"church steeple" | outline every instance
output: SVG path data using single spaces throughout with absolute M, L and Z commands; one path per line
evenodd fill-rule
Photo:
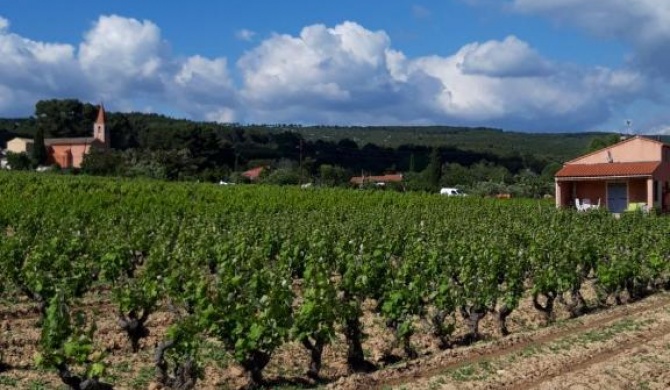
M 106 123 L 105 125 L 106 117 L 104 107 L 102 104 L 100 104 L 97 118 L 94 124 L 94 132 L 93 137 L 97 140 L 104 144 L 107 149 L 110 145 L 110 138 L 106 128 Z
M 97 118 L 95 123 L 98 124 L 105 124 L 106 118 L 104 107 L 102 104 L 100 104 Z

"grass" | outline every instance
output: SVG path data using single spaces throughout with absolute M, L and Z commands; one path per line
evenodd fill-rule
M 636 331 L 640 329 L 642 325 L 646 324 L 650 321 L 637 322 L 629 318 L 627 318 L 606 328 L 586 332 L 579 336 L 576 341 L 588 344 L 590 343 L 606 341 L 621 333 L 629 331 Z
M 203 350 L 204 362 L 213 362 L 216 366 L 220 368 L 224 368 L 228 366 L 231 362 L 231 356 L 219 342 L 206 341 L 203 345 Z
M 449 375 L 455 380 L 460 382 L 476 380 L 485 380 L 495 369 L 494 365 L 489 361 L 485 360 L 474 364 L 469 364 L 458 368 L 451 371 Z
M 11 378 L 4 376 L 0 376 L 0 385 L 12 386 L 16 386 L 18 383 L 18 382 L 15 378 Z
M 49 389 L 47 382 L 43 380 L 39 379 L 35 379 L 28 382 L 28 389 L 31 390 L 45 390 Z
M 155 375 L 155 371 L 154 367 L 144 367 L 140 369 L 140 370 L 137 376 L 131 380 L 129 384 L 130 384 L 132 388 L 147 388 L 148 384 L 154 379 Z

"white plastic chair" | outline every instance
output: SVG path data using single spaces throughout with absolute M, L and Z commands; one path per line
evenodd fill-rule
M 591 205 L 592 210 L 593 209 L 597 209 L 596 210 L 600 208 L 601 200 L 599 197 L 598 200 L 597 204 L 593 205 Z

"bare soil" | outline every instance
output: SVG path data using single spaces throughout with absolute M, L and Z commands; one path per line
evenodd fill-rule
M 547 327 L 528 299 L 508 319 L 511 335 L 503 338 L 499 335 L 492 315 L 487 315 L 480 326 L 485 340 L 470 346 L 441 350 L 425 322 L 417 320 L 418 333 L 411 339 L 420 356 L 417 360 L 393 362 L 388 356 L 402 357 L 402 350 L 395 344 L 392 332 L 384 326 L 384 320 L 370 310 L 366 311 L 363 322 L 367 337 L 364 343 L 366 358 L 380 369 L 373 373 L 349 375 L 346 365 L 346 344 L 340 336 L 324 351 L 323 382 L 316 384 L 305 375 L 308 364 L 308 353 L 297 343 L 288 343 L 274 354 L 265 374 L 270 387 L 299 388 L 307 386 L 335 389 L 554 389 L 558 388 L 579 389 L 670 389 L 670 294 L 658 294 L 641 301 L 611 308 L 570 320 L 564 308 L 558 307 L 557 322 Z M 132 355 L 128 341 L 118 327 L 107 291 L 96 291 L 85 298 L 80 306 L 96 321 L 98 329 L 96 336 L 99 350 L 104 351 L 109 369 L 105 381 L 114 384 L 116 389 L 157 389 L 152 362 L 154 349 L 173 320 L 170 313 L 162 311 L 151 315 L 148 325 L 151 334 L 143 343 L 140 352 Z M 0 303 L 0 350 L 8 367 L 0 373 L 0 388 L 39 389 L 64 389 L 55 372 L 36 369 L 33 363 L 41 330 L 37 327 L 38 311 L 30 302 Z M 204 349 L 205 375 L 198 389 L 236 389 L 247 383 L 244 373 L 215 340 L 208 340 Z M 462 319 L 457 318 L 456 339 L 466 333 Z M 368 302 L 368 310 L 374 306 L 374 302 Z

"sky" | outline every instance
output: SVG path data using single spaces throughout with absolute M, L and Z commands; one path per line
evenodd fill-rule
M 174 117 L 228 123 L 327 125 L 437 125 L 497 127 L 505 130 L 538 132 L 629 131 L 642 134 L 670 134 L 670 1 L 664 0 L 392 0 L 287 1 L 237 0 L 158 1 L 0 0 L 0 117 L 23 117 L 33 115 L 35 103 L 40 99 L 73 98 L 92 103 L 103 103 L 109 111 L 154 112 Z

